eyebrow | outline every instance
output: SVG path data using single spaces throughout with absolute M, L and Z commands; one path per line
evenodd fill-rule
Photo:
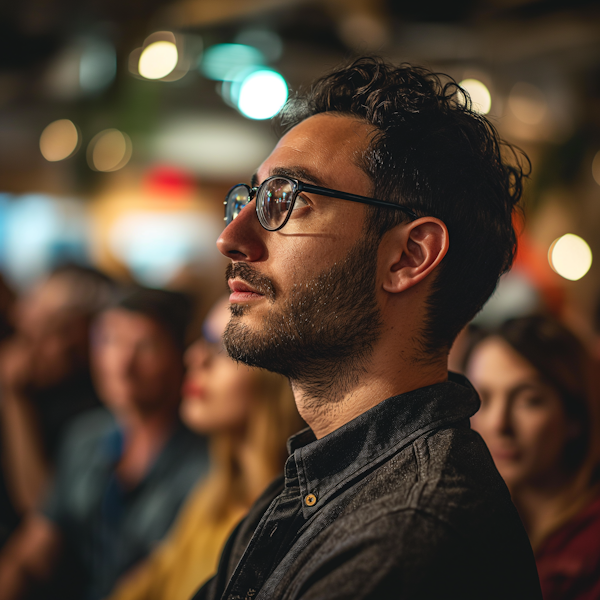
M 274 167 L 270 172 L 270 176 L 279 176 L 288 177 L 300 180 L 305 183 L 311 183 L 317 186 L 325 187 L 321 179 L 309 170 L 303 167 L 297 166 L 292 166 L 290 167 Z M 251 187 L 258 187 L 258 178 L 257 173 L 253 173 L 251 180 Z

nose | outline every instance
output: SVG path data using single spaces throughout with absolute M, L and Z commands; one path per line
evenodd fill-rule
M 242 209 L 238 215 L 225 229 L 217 240 L 217 246 L 220 252 L 227 257 L 235 261 L 254 262 L 262 259 L 266 251 L 263 237 L 266 232 L 262 227 L 259 222 L 255 212 L 255 199 Z
M 185 364 L 188 370 L 195 371 L 201 370 L 207 366 L 211 358 L 211 354 L 203 340 L 198 340 L 190 346 L 187 350 L 184 357 Z
M 497 401 L 492 412 L 489 417 L 491 426 L 497 435 L 502 436 L 509 437 L 513 436 L 512 409 L 511 402 L 506 399 L 502 399 L 501 401 Z
M 130 376 L 136 371 L 138 364 L 139 349 L 134 346 L 124 348 L 122 353 L 120 357 L 121 358 L 120 367 L 120 371 L 123 375 Z

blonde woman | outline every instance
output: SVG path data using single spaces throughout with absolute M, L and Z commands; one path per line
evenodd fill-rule
M 222 346 L 221 337 L 228 319 L 227 302 L 222 300 L 210 313 L 204 326 L 204 337 L 189 348 L 186 355 L 187 372 L 183 388 L 182 418 L 189 428 L 210 437 L 212 471 L 190 496 L 168 538 L 150 557 L 119 584 L 110 596 L 110 600 L 189 600 L 195 590 L 215 572 L 222 547 L 232 530 L 263 490 L 282 469 L 287 456 L 286 439 L 304 426 L 297 412 L 287 380 L 274 374 L 239 365 L 228 358 Z

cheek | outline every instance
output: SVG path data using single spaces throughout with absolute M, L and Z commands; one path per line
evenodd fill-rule
M 528 439 L 540 441 L 552 436 L 562 433 L 564 426 L 564 422 L 561 415 L 539 411 L 539 412 L 528 413 L 524 410 L 523 413 L 516 415 L 516 422 L 519 429 Z
M 158 383 L 167 380 L 173 380 L 176 373 L 182 372 L 183 366 L 173 356 L 159 353 L 154 353 L 144 356 L 140 356 L 137 363 L 137 367 L 136 371 L 145 378 Z
M 284 229 L 280 237 L 269 247 L 269 272 L 274 279 L 274 283 L 284 287 L 286 294 L 295 283 L 304 282 L 313 278 L 319 273 L 330 268 L 336 262 L 342 261 L 350 247 L 347 237 L 341 239 L 339 232 L 344 231 L 339 224 L 331 224 L 329 230 L 314 235 L 294 236 L 286 236 Z
M 567 423 L 562 413 L 544 412 L 540 411 L 540 413 L 520 415 L 517 421 L 518 425 L 519 440 L 523 448 L 527 449 L 532 459 L 536 461 L 550 464 L 558 460 L 563 451 L 566 440 L 567 428 Z
M 214 376 L 211 380 L 214 389 L 221 399 L 221 403 L 232 407 L 247 403 L 247 398 L 251 396 L 252 378 L 245 365 L 238 365 L 226 358 L 223 364 L 216 367 L 214 371 Z
M 481 408 L 476 414 L 472 416 L 470 421 L 472 429 L 478 432 L 483 438 L 488 444 L 493 426 L 492 417 L 490 413 L 483 408 Z
M 229 423 L 233 426 L 242 424 L 247 418 L 251 408 L 253 392 L 253 378 L 245 365 L 237 365 L 226 358 L 227 362 L 219 369 L 215 369 L 215 376 L 213 380 L 215 384 L 214 391 L 215 391 L 214 402 L 215 411 L 219 413 L 224 421 Z

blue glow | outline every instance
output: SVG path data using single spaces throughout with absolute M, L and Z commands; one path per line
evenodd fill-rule
M 40 194 L 31 194 L 11 200 L 6 207 L 4 249 L 4 264 L 7 275 L 12 284 L 19 288 L 25 288 L 56 264 L 66 260 L 86 261 L 88 257 L 88 217 L 83 204 L 73 200 L 59 199 Z
M 235 43 L 251 46 L 258 49 L 263 55 L 267 61 L 272 62 L 279 60 L 283 52 L 283 43 L 281 38 L 276 32 L 266 29 L 246 29 L 239 33 L 235 39 Z
M 201 71 L 207 78 L 219 81 L 231 81 L 235 80 L 239 73 L 250 68 L 258 68 L 264 65 L 265 60 L 263 54 L 256 48 L 241 44 L 218 44 L 206 49 L 203 55 L 199 66 Z
M 79 75 L 80 87 L 86 92 L 93 93 L 101 91 L 110 85 L 116 76 L 117 68 L 117 60 L 115 48 L 112 44 L 105 40 L 89 38 L 84 42 L 80 60 Z
M 278 113 L 285 103 L 288 97 L 288 88 L 287 83 L 283 77 L 275 71 L 263 69 L 255 71 L 246 77 L 241 83 L 239 92 L 238 109 L 243 115 L 251 119 L 260 120 L 271 118 Z
M 188 212 L 176 213 L 167 213 L 144 211 L 138 211 L 123 214 L 113 225 L 109 237 L 110 250 L 126 264 L 138 280 L 147 285 L 160 287 L 166 285 L 177 272 L 185 265 L 212 252 L 219 229 L 215 229 L 212 222 L 197 214 Z

